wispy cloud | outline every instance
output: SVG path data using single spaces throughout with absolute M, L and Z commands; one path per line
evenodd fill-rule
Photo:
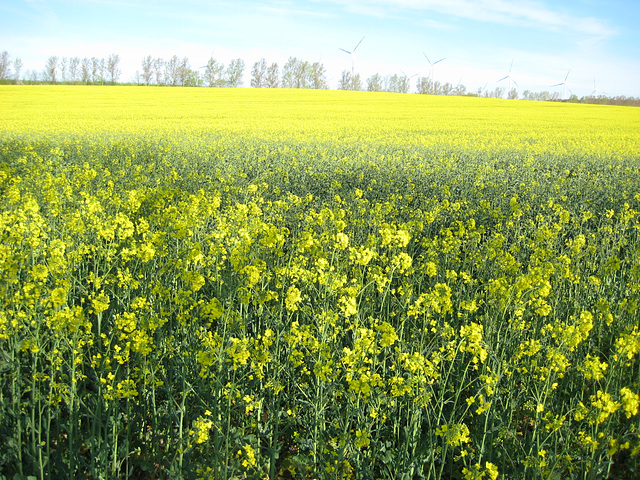
M 618 32 L 604 20 L 591 17 L 582 17 L 570 14 L 558 9 L 554 9 L 541 2 L 535 1 L 516 2 L 503 0 L 376 0 L 372 1 L 356 0 L 331 0 L 342 5 L 352 11 L 357 11 L 363 14 L 374 14 L 380 17 L 384 8 L 390 14 L 399 9 L 426 12 L 432 12 L 470 20 L 516 26 L 524 26 L 557 31 L 561 30 L 605 38 L 614 35 Z
M 324 12 L 309 10 L 301 9 L 285 5 L 278 6 L 260 5 L 258 8 L 258 10 L 272 14 L 283 15 L 298 15 L 319 18 L 330 18 L 334 16 L 334 15 Z

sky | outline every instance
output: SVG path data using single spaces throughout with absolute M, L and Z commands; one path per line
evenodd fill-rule
M 493 90 L 497 87 L 515 87 L 521 95 L 525 90 L 558 92 L 575 94 L 580 96 L 593 94 L 640 96 L 640 0 L 534 0 L 530 1 L 488 0 L 268 0 L 259 2 L 250 0 L 209 1 L 201 0 L 0 0 L 0 51 L 7 51 L 12 59 L 21 58 L 24 71 L 33 70 L 42 72 L 49 56 L 106 58 L 113 53 L 120 56 L 121 81 L 134 81 L 146 55 L 168 59 L 175 55 L 188 58 L 193 69 L 205 65 L 212 56 L 227 65 L 234 58 L 242 58 L 246 64 L 244 83 L 249 86 L 251 65 L 262 58 L 283 66 L 289 57 L 323 64 L 326 68 L 329 88 L 337 88 L 342 71 L 354 68 L 365 84 L 368 77 L 376 73 L 383 76 L 395 74 L 411 76 L 411 92 L 418 77 L 433 75 L 433 80 L 465 85 L 468 91 Z M 445 58 L 431 69 L 426 57 L 432 62 Z M 352 56 L 342 50 L 353 51 L 359 45 Z

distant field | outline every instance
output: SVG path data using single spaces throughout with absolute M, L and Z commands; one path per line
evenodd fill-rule
M 640 110 L 635 108 L 471 98 L 337 91 L 131 87 L 0 86 L 0 478 L 231 478 L 628 479 L 640 473 Z
M 118 87 L 44 86 L 0 86 L 1 131 L 10 133 L 87 134 L 92 133 L 164 135 L 175 141 L 187 138 L 191 141 L 232 134 L 301 143 L 313 141 L 374 145 L 405 145 L 421 147 L 449 147 L 482 151 L 495 149 L 536 154 L 583 153 L 601 155 L 637 155 L 639 149 L 640 111 L 633 108 L 476 98 L 336 91 L 261 89 Z

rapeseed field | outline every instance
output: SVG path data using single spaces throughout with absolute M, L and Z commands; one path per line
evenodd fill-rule
M 0 478 L 369 479 L 625 479 L 640 476 L 640 109 L 458 97 L 301 90 L 51 86 L 0 87 Z

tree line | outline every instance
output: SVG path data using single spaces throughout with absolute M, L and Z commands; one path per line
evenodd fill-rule
M 84 84 L 117 84 L 121 72 L 119 68 L 120 58 L 117 54 L 113 54 L 106 58 L 87 57 L 83 58 L 75 57 L 64 57 L 52 56 L 48 58 L 42 71 L 31 70 L 23 72 L 23 62 L 19 57 L 11 61 L 8 51 L 3 51 L 0 55 L 0 83 L 7 83 Z
M 23 62 L 18 58 L 11 60 L 9 53 L 5 50 L 0 55 L 0 83 L 35 84 L 118 84 L 121 73 L 119 55 L 113 54 L 106 58 L 86 58 L 49 56 L 42 71 L 23 71 Z M 204 66 L 193 68 L 188 58 L 175 55 L 167 60 L 149 55 L 141 60 L 141 69 L 136 72 L 135 85 L 211 87 L 240 87 L 244 85 L 245 62 L 239 58 L 231 60 L 227 66 L 212 56 Z M 558 101 L 617 105 L 640 106 L 640 98 L 620 96 L 592 95 L 580 97 L 573 95 L 568 99 L 561 99 L 559 92 L 533 92 L 526 89 L 521 96 L 515 88 L 507 89 L 500 87 L 490 90 L 483 88 L 471 92 L 461 82 L 457 85 L 435 81 L 430 76 L 417 78 L 414 85 L 416 94 L 455 95 L 547 101 Z M 329 89 L 325 66 L 320 62 L 309 62 L 291 56 L 281 69 L 277 62 L 269 63 L 263 58 L 255 62 L 250 69 L 250 88 L 294 88 Z M 412 85 L 412 78 L 403 73 L 383 76 L 377 73 L 363 81 L 359 73 L 343 70 L 337 88 L 341 90 L 404 93 L 410 93 Z

